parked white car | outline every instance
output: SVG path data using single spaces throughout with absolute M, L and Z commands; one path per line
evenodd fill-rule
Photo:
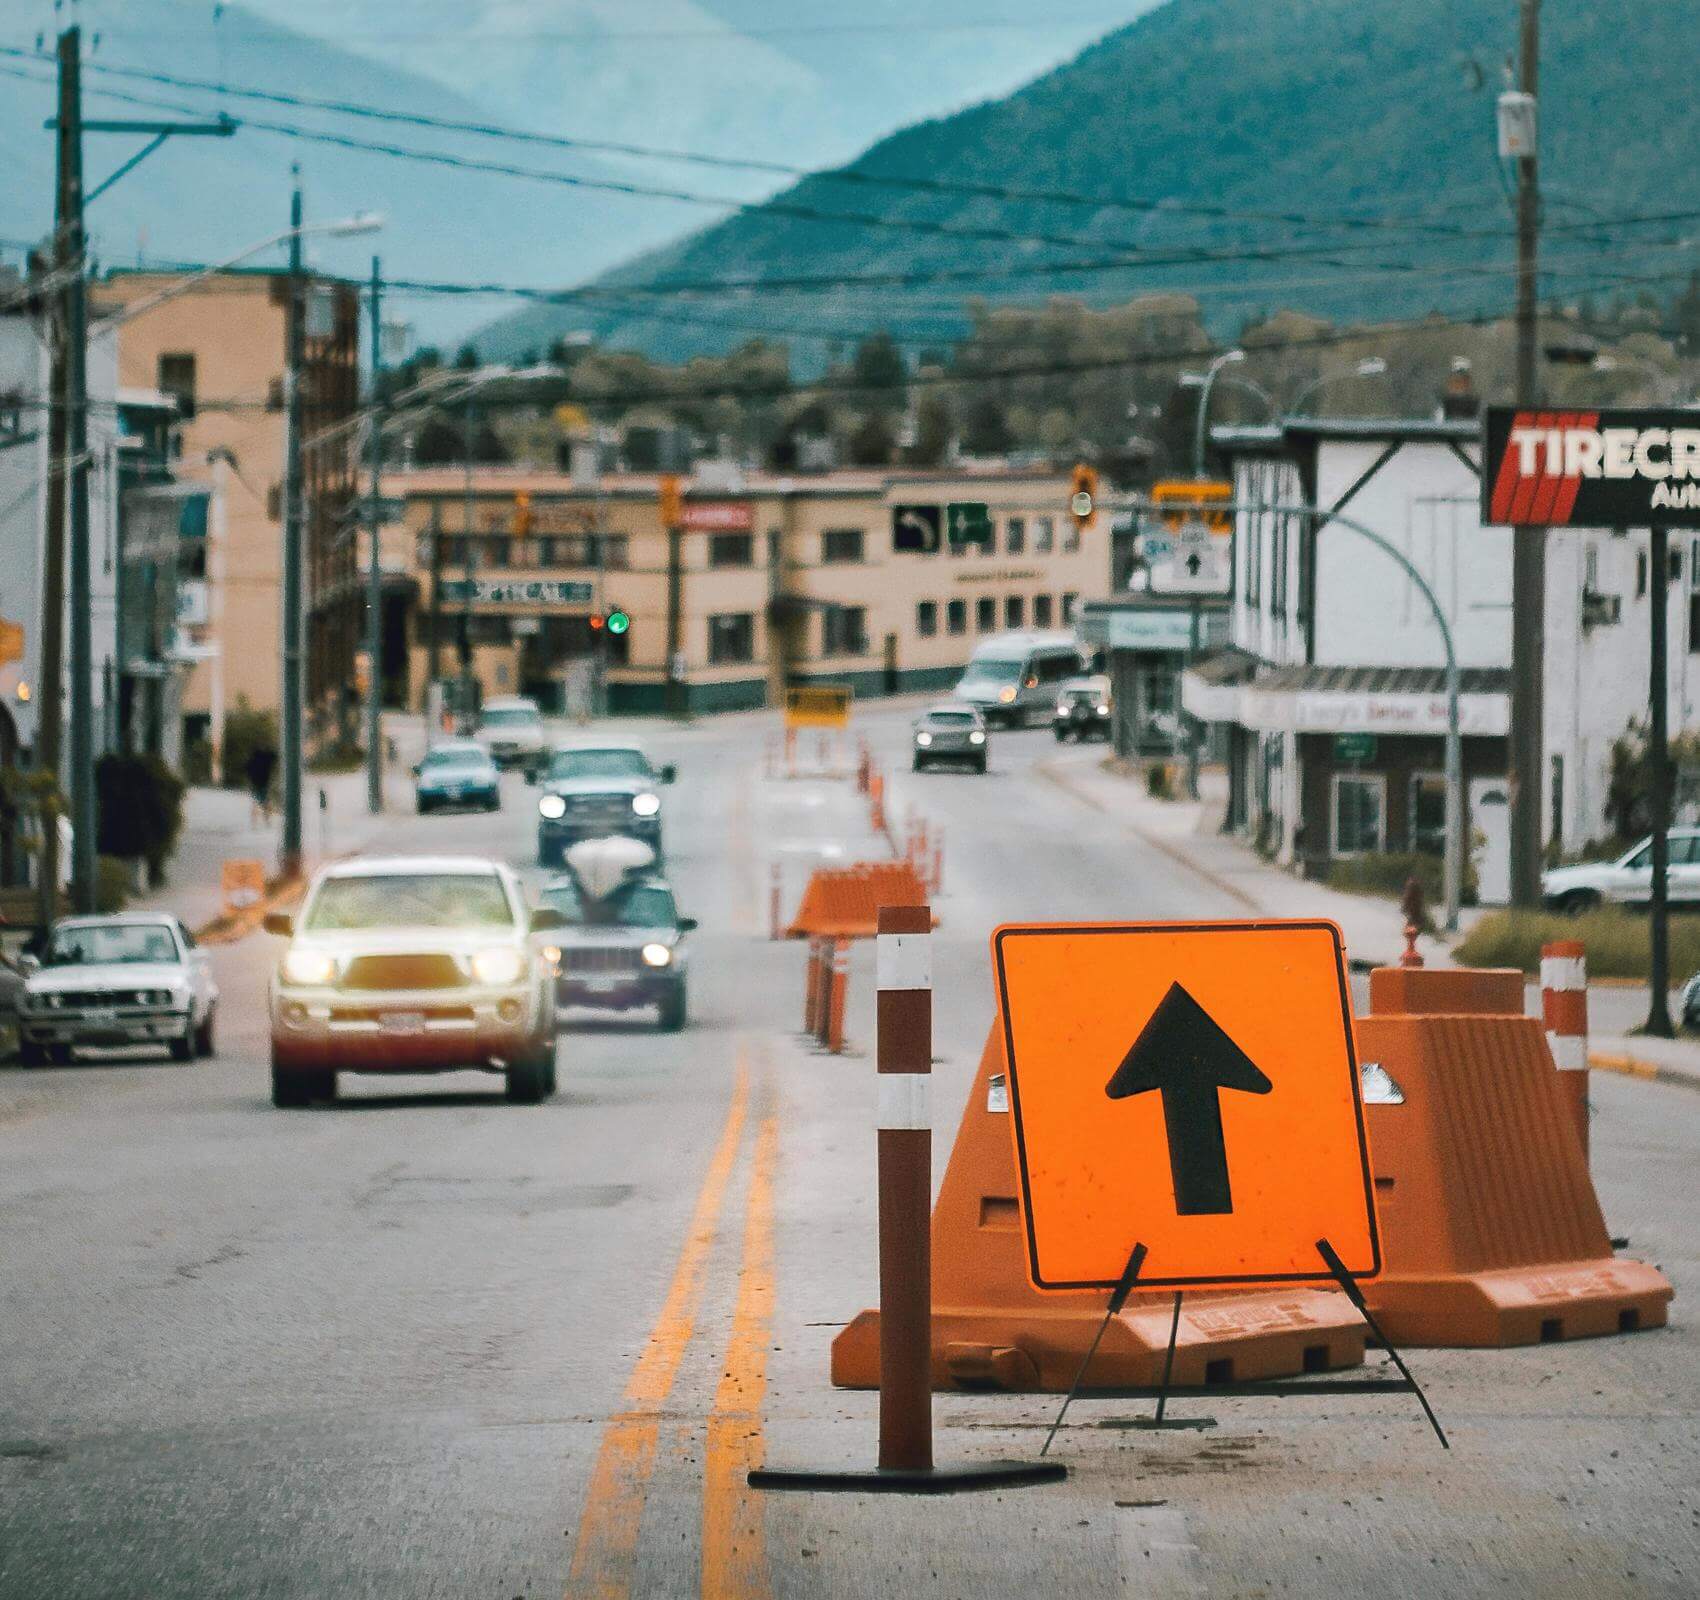
M 212 1055 L 218 991 L 207 960 L 183 925 L 172 916 L 134 914 L 67 918 L 54 923 L 18 999 L 19 1056 L 25 1065 L 67 1064 L 78 1047 L 164 1046 L 176 1061 Z
M 498 767 L 517 767 L 532 775 L 544 764 L 546 746 L 544 725 L 537 703 L 523 696 L 488 700 L 481 710 L 477 737 Z
M 1646 906 L 1651 900 L 1652 861 L 1650 839 L 1644 840 L 1612 862 L 1580 864 L 1546 871 L 1542 879 L 1543 901 L 1547 906 L 1575 915 L 1606 904 Z M 1688 903 L 1700 904 L 1700 828 L 1670 829 L 1667 893 L 1671 904 Z

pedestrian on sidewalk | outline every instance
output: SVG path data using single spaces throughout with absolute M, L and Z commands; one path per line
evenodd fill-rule
M 257 741 L 249 754 L 244 768 L 252 801 L 251 820 L 256 825 L 269 825 L 271 820 L 271 785 L 278 757 L 277 751 L 265 740 Z

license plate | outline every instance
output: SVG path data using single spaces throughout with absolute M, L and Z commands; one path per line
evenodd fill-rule
M 108 1008 L 94 1008 L 83 1011 L 82 1020 L 87 1023 L 94 1024 L 110 1024 L 116 1020 L 116 1013 L 114 1009 Z
M 381 1032 L 392 1035 L 415 1035 L 424 1032 L 425 1016 L 420 1012 L 390 1012 L 381 1014 L 379 1021 Z
M 612 993 L 618 986 L 619 981 L 616 976 L 604 974 L 589 975 L 583 980 L 585 989 L 589 992 L 599 994 Z

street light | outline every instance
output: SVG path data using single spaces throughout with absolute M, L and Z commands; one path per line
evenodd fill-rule
M 1376 356 L 1360 359 L 1349 372 L 1322 374 L 1301 389 L 1288 409 L 1293 416 L 1303 415 L 1302 408 L 1310 396 L 1330 383 L 1350 377 L 1367 378 L 1383 376 L 1389 371 L 1386 359 Z
M 1199 381 L 1200 393 L 1195 429 L 1194 454 L 1194 477 L 1201 480 L 1204 476 L 1206 430 L 1211 394 L 1219 373 L 1226 365 L 1242 363 L 1247 359 L 1243 349 L 1235 348 L 1224 352 L 1211 362 Z

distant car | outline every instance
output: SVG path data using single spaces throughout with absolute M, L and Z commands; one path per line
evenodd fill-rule
M 695 919 L 679 916 L 671 888 L 658 874 L 640 869 L 600 900 L 592 896 L 570 872 L 548 880 L 540 891 L 541 904 L 559 912 L 567 924 L 543 936 L 544 953 L 556 972 L 556 1000 L 560 1006 L 591 1006 L 625 1010 L 654 1004 L 662 1031 L 680 1031 L 687 1020 L 688 951 L 683 937 L 697 926 Z
M 547 867 L 561 864 L 571 846 L 583 840 L 604 837 L 632 837 L 647 845 L 659 860 L 662 854 L 662 803 L 659 788 L 675 781 L 673 766 L 654 767 L 640 745 L 621 741 L 588 742 L 555 748 L 540 781 L 542 790 L 538 800 L 538 861 Z
M 468 808 L 495 811 L 500 809 L 500 774 L 490 754 L 482 745 L 468 739 L 441 742 L 432 747 L 416 767 L 416 810 L 420 814 L 452 808 Z
M 1689 978 L 1682 991 L 1680 1009 L 1680 1019 L 1683 1026 L 1690 1029 L 1700 1030 L 1700 972 Z
M 1652 887 L 1651 842 L 1648 838 L 1611 862 L 1582 864 L 1552 869 L 1542 874 L 1542 900 L 1549 907 L 1575 916 L 1605 904 L 1644 906 L 1650 903 Z M 1669 833 L 1668 898 L 1673 905 L 1700 904 L 1700 828 L 1672 828 Z
M 554 1092 L 556 1077 L 554 1010 L 550 974 L 534 948 L 533 935 L 557 927 L 560 917 L 548 908 L 529 910 L 518 877 L 503 864 L 465 857 L 358 857 L 322 868 L 309 887 L 298 917 L 273 912 L 264 920 L 267 931 L 292 939 L 269 986 L 272 1103 L 288 1109 L 335 1096 L 337 1072 L 416 1073 L 472 1068 L 504 1074 L 508 1100 L 533 1104 Z
M 1109 681 L 1107 676 L 1097 676 L 1068 680 L 1060 686 L 1052 717 L 1052 728 L 1059 743 L 1071 737 L 1079 741 L 1110 738 L 1112 725 Z
M 546 756 L 545 730 L 540 710 L 534 701 L 523 697 L 507 697 L 486 702 L 480 714 L 478 738 L 499 768 L 517 767 L 533 773 L 542 766 Z
M 942 763 L 964 765 L 982 774 L 987 770 L 988 737 L 985 719 L 977 707 L 959 703 L 945 703 L 928 708 L 915 720 L 912 730 L 912 769 L 918 772 L 930 765 Z
M 160 1045 L 178 1062 L 213 1055 L 218 991 L 206 959 L 182 924 L 172 916 L 131 914 L 63 919 L 52 926 L 25 981 L 18 1005 L 19 1054 L 23 1064 L 68 1063 L 75 1049 Z
M 988 723 L 1016 727 L 1051 716 L 1060 684 L 1081 675 L 1085 669 L 1078 644 L 1071 633 L 1052 631 L 1016 632 L 995 635 L 979 643 L 953 693 L 956 700 L 978 707 Z

